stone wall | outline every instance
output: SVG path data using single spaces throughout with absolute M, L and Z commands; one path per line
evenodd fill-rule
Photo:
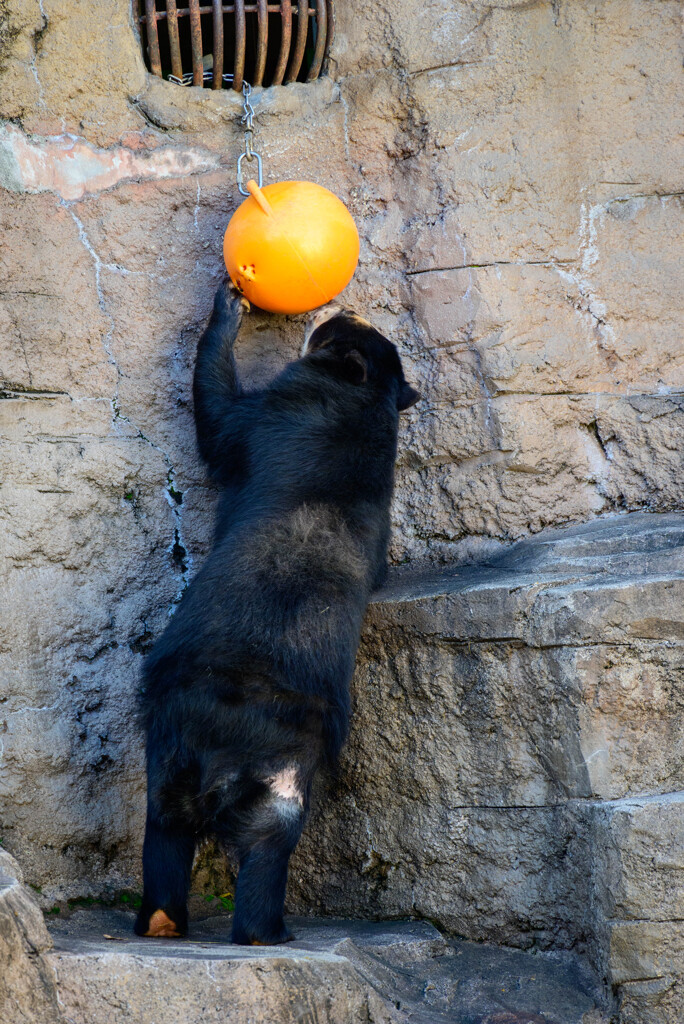
M 396 341 L 424 399 L 403 420 L 392 555 L 406 570 L 485 557 L 541 529 L 634 510 L 680 509 L 684 445 L 684 345 L 681 332 L 682 254 L 681 5 L 673 0 L 448 0 L 353 3 L 339 0 L 330 75 L 313 84 L 257 91 L 255 104 L 267 181 L 301 177 L 321 182 L 346 199 L 362 238 L 360 267 L 344 298 Z M 241 145 L 238 97 L 175 86 L 146 75 L 128 0 L 0 0 L 0 503 L 3 597 L 0 621 L 0 821 L 4 846 L 19 857 L 29 882 L 42 888 L 44 902 L 138 888 L 144 785 L 141 746 L 132 722 L 132 701 L 142 656 L 166 622 L 207 549 L 214 498 L 194 449 L 190 385 L 195 347 L 222 272 L 220 242 L 236 202 L 235 161 Z M 527 895 L 506 923 L 452 900 L 440 919 L 462 934 L 566 944 L 578 941 L 577 924 L 533 915 Z M 245 324 L 238 354 L 247 381 L 261 381 L 297 352 L 305 318 L 276 318 L 254 311 Z M 481 805 L 470 856 L 500 860 L 485 808 L 499 800 L 496 778 L 481 784 L 466 776 L 458 781 L 464 803 Z M 537 669 L 527 653 L 502 663 L 496 648 L 480 647 L 481 672 L 519 681 Z M 562 832 L 565 810 L 528 813 L 531 852 Z M 411 813 L 428 815 L 446 765 L 436 764 Z M 536 786 L 522 758 L 510 767 L 524 803 Z M 595 653 L 561 654 L 581 677 Z M 634 672 L 643 652 L 635 647 L 613 673 Z M 541 672 L 552 693 L 559 668 L 549 654 Z M 453 649 L 449 665 L 468 690 L 468 672 Z M 367 865 L 380 882 L 395 851 Z M 374 651 L 365 646 L 360 678 L 374 671 Z M 425 701 L 422 713 L 433 731 L 441 713 Z M 338 864 L 348 862 L 355 841 L 342 837 Z M 379 914 L 406 907 L 376 902 Z M 396 713 L 415 715 L 412 702 Z
M 292 862 L 290 897 L 296 909 L 384 917 L 417 915 L 473 939 L 539 949 L 573 948 L 584 953 L 621 998 L 621 1024 L 672 1024 L 684 1018 L 684 936 L 681 919 L 684 896 L 684 801 L 682 699 L 684 680 L 684 515 L 634 513 L 542 534 L 482 563 L 426 573 L 404 572 L 370 605 L 354 684 L 355 722 L 339 776 L 318 808 Z

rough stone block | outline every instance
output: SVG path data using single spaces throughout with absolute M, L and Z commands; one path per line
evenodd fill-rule
M 554 1024 L 607 1024 L 598 1008 L 596 981 L 582 963 L 570 955 L 535 956 L 468 943 L 449 943 L 427 922 L 372 923 L 344 920 L 296 920 L 291 923 L 296 941 L 280 948 L 233 947 L 226 942 L 231 920 L 225 916 L 194 922 L 190 941 L 143 941 L 131 935 L 132 916 L 116 911 L 81 911 L 54 925 L 55 949 L 47 958 L 56 975 L 61 1007 L 72 1024 L 149 1024 L 166 1018 L 172 1024 L 244 1024 L 289 1024 L 294 1020 L 315 1020 L 321 1024 L 349 1024 L 360 1020 L 372 1024 L 403 1024 L 410 1020 L 429 1020 L 431 1024 L 447 1024 L 454 1020 L 483 1024 L 553 1020 Z
M 355 682 L 355 720 L 334 797 L 340 802 L 322 806 L 306 834 L 292 868 L 292 905 L 303 909 L 314 898 L 328 912 L 339 912 L 346 903 L 384 915 L 419 912 L 468 937 L 519 943 L 583 943 L 591 933 L 590 894 L 593 809 L 607 801 L 682 788 L 681 747 L 682 517 L 637 515 L 609 520 L 521 543 L 483 564 L 398 580 L 376 599 L 369 610 Z M 647 905 L 659 906 L 642 873 L 633 881 Z
M 615 921 L 618 931 L 625 923 L 626 935 L 633 934 L 632 921 L 637 928 L 642 923 L 648 935 L 650 926 L 682 921 L 684 917 L 684 792 L 635 800 L 626 800 L 596 808 L 593 826 L 595 897 L 601 913 L 608 922 Z M 622 968 L 615 966 L 616 977 L 622 978 Z M 627 980 L 639 979 L 638 973 Z
M 684 931 L 682 927 L 684 879 L 684 792 L 624 801 L 595 806 L 591 813 L 591 836 L 595 943 L 605 976 L 619 994 L 620 1021 L 626 1024 L 672 1024 L 680 1019 L 684 1010 Z
M 53 944 L 37 905 L 23 885 L 20 868 L 6 852 L 0 850 L 0 962 L 2 966 L 0 973 L 0 1019 L 8 1024 L 63 1024 L 58 1004 L 52 970 L 45 962 L 44 956 Z

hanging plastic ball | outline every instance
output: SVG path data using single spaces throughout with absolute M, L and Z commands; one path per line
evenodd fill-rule
M 224 258 L 228 272 L 234 284 L 254 305 L 271 312 L 292 314 L 310 311 L 330 301 L 346 287 L 355 272 L 359 254 L 359 235 L 353 219 L 342 201 L 323 186 L 304 181 L 287 181 L 260 187 L 252 180 L 246 184 L 250 195 L 233 214 L 224 236 Z

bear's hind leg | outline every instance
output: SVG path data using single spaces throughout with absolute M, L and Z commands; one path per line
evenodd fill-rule
M 235 910 L 231 938 L 232 942 L 241 945 L 272 945 L 290 941 L 292 937 L 284 923 L 283 912 L 289 857 L 292 851 L 284 848 L 271 838 L 263 840 L 246 853 L 240 860 L 235 897 Z
M 187 899 L 195 847 L 195 838 L 184 825 L 161 823 L 152 813 L 148 812 L 143 852 L 143 899 L 134 930 L 139 936 L 172 938 L 185 936 L 188 927 Z
M 231 942 L 242 945 L 268 945 L 286 942 L 293 938 L 284 922 L 283 915 L 289 859 L 297 844 L 303 828 L 305 816 L 304 800 L 294 785 L 293 773 L 290 769 L 267 781 L 271 793 L 255 806 L 251 825 L 241 844 Z

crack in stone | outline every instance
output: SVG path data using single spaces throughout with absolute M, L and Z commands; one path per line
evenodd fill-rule
M 40 28 L 36 29 L 33 34 L 33 51 L 29 62 L 29 66 L 36 83 L 38 90 L 38 103 L 44 108 L 46 108 L 43 88 L 39 78 L 37 67 L 37 59 L 39 54 L 43 36 L 48 26 L 48 19 L 45 12 L 43 4 L 43 0 L 39 0 L 39 8 L 43 23 Z
M 350 142 L 349 137 L 349 106 L 340 84 L 338 82 L 336 92 L 342 106 L 343 112 L 343 128 L 345 157 L 346 161 L 350 166 L 354 166 L 351 156 Z
M 0 385 L 0 400 L 49 400 L 60 397 L 67 397 L 73 402 L 72 396 L 68 392 L 60 390 L 50 390 L 23 386 L 9 382 L 2 382 Z
M 456 61 L 418 69 L 408 72 L 408 77 L 414 77 L 422 74 L 426 74 L 437 71 L 449 69 L 458 69 L 473 66 L 481 65 L 490 62 L 487 60 L 473 60 L 471 61 Z M 494 59 L 489 57 L 489 60 Z
M 102 262 L 89 240 L 83 224 L 69 203 L 64 200 L 60 200 L 60 204 L 70 215 L 76 224 L 80 241 L 93 260 L 95 271 L 95 282 L 99 305 L 103 314 L 109 322 L 110 326 L 103 339 L 103 347 L 109 363 L 116 369 L 117 381 L 114 395 L 112 399 L 113 419 L 115 419 L 117 414 L 118 390 L 121 371 L 111 349 L 111 342 L 115 326 L 114 319 L 107 309 L 101 283 L 101 276 Z
M 535 642 L 533 638 L 528 638 L 512 635 L 502 635 L 479 637 L 472 636 L 467 638 L 451 637 L 439 632 L 430 632 L 423 629 L 410 630 L 411 633 L 419 634 L 422 638 L 446 649 L 468 648 L 472 646 L 505 645 L 520 649 L 524 648 L 531 651 L 580 650 L 595 648 L 633 649 L 636 641 L 647 646 L 651 645 L 656 650 L 662 647 L 663 640 L 640 636 L 633 636 L 626 640 L 607 639 L 593 640 L 569 639 L 565 642 Z M 565 582 L 565 577 L 553 580 L 539 582 L 536 597 L 554 596 L 554 592 L 562 588 Z M 437 592 L 430 594 L 420 594 L 416 597 L 408 600 L 417 602 L 453 596 L 461 596 L 483 589 L 479 585 L 456 591 L 454 595 Z M 598 573 L 576 578 L 576 584 L 585 579 L 587 585 L 597 582 L 610 587 L 615 581 L 615 577 L 607 578 Z M 372 602 L 375 606 L 390 605 L 406 602 L 406 597 L 398 601 L 376 600 Z M 663 579 L 667 582 L 676 582 L 684 580 L 684 573 L 675 573 Z M 633 582 L 633 577 L 623 577 L 627 583 Z M 678 643 L 670 642 L 669 646 L 680 647 Z M 524 584 L 514 589 L 523 589 L 528 585 Z M 495 583 L 490 589 L 498 589 Z M 663 578 L 655 581 L 662 582 Z
M 5 713 L 9 716 L 14 716 L 29 713 L 40 713 L 54 710 L 60 706 L 60 700 L 58 699 L 51 704 L 39 706 L 25 706 L 17 708 L 13 710 L 9 710 Z
M 578 303 L 571 300 L 573 306 L 581 316 L 589 317 L 589 339 L 596 343 L 596 348 L 608 367 L 612 371 L 620 360 L 617 350 L 614 327 L 607 321 L 605 303 L 596 295 L 591 282 L 592 270 L 599 260 L 598 233 L 611 203 L 627 200 L 626 196 L 623 200 L 619 198 L 587 207 L 585 203 L 581 203 L 578 245 L 579 269 L 576 261 L 567 261 L 565 265 L 573 269 L 563 269 L 563 265 L 559 262 L 552 265 L 563 281 L 569 281 L 577 288 L 579 295 Z
M 684 796 L 681 792 L 675 791 L 670 793 L 652 794 L 647 797 L 629 796 L 609 799 L 589 796 L 585 797 L 576 795 L 554 803 L 522 804 L 517 803 L 505 804 L 474 804 L 450 805 L 448 810 L 459 811 L 478 811 L 483 810 L 504 811 L 564 809 L 576 805 L 583 807 L 590 807 L 603 808 L 638 807 L 646 803 L 664 802 L 669 803 L 681 801 Z
M 656 192 L 635 193 L 628 195 L 616 197 L 605 202 L 606 208 L 615 203 L 627 202 L 638 199 L 659 199 L 659 200 L 684 197 L 684 192 L 678 191 L 669 193 L 665 192 Z
M 27 355 L 25 343 L 22 332 L 17 321 L 14 322 L 17 329 L 19 339 L 28 375 L 29 383 L 32 387 L 33 382 L 32 373 Z
M 680 388 L 674 388 L 668 390 L 652 392 L 610 391 L 606 390 L 586 391 L 578 391 L 562 389 L 551 391 L 528 390 L 524 391 L 497 388 L 493 396 L 494 398 L 517 397 L 531 398 L 542 397 L 558 397 L 591 398 L 602 397 L 628 399 L 639 398 L 668 399 L 684 395 Z
M 199 226 L 198 219 L 200 208 L 200 198 L 201 192 L 199 179 L 196 184 L 196 201 L 193 213 L 193 221 L 195 230 L 199 235 Z
M 576 261 L 568 259 L 569 260 L 529 260 L 507 261 L 495 261 L 479 263 L 473 263 L 450 266 L 438 267 L 432 267 L 406 271 L 407 276 L 414 276 L 431 273 L 436 273 L 474 269 L 507 266 L 549 266 L 553 267 L 571 265 L 575 264 Z
M 60 297 L 55 293 L 49 293 L 26 289 L 13 289 L 6 291 L 0 291 L 0 297 L 13 297 L 17 295 L 26 295 L 34 297 L 43 297 L 56 299 Z
M 143 106 L 141 102 L 141 95 L 130 99 L 129 100 L 130 105 L 138 114 L 148 126 L 161 133 L 168 134 L 170 130 L 169 126 L 158 120 L 155 120 Z

